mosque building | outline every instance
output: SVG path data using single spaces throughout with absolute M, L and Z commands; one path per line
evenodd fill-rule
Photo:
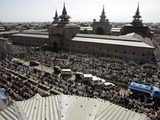
M 149 30 L 147 26 L 144 26 L 140 18 L 141 18 L 140 14 L 139 13 L 139 6 L 138 6 L 136 14 L 133 21 L 130 26 L 124 26 L 122 29 L 122 33 L 127 35 L 114 36 L 110 35 L 84 34 L 79 34 L 80 26 L 77 25 L 70 22 L 70 17 L 67 12 L 65 5 L 64 6 L 62 12 L 62 13 L 59 17 L 57 12 L 56 10 L 54 20 L 52 23 L 49 27 L 48 29 L 48 33 L 47 34 L 39 33 L 35 34 L 29 33 L 21 33 L 12 35 L 12 40 L 14 44 L 23 44 L 24 46 L 24 43 L 31 46 L 41 46 L 45 44 L 46 44 L 52 49 L 56 51 L 61 51 L 61 50 L 65 51 L 76 52 L 91 54 L 95 56 L 102 56 L 107 57 L 118 58 L 130 61 L 137 61 L 142 63 L 145 62 L 150 62 L 154 60 L 154 50 L 155 48 L 153 44 L 152 45 L 152 40 L 148 37 L 143 37 L 143 35 L 147 35 L 148 31 Z M 98 31 L 105 32 L 105 34 L 107 34 L 110 30 L 109 28 L 105 29 L 103 27 L 102 23 L 106 24 L 110 27 L 108 20 L 106 20 L 104 8 L 103 8 L 101 17 L 100 22 L 93 22 L 93 24 L 96 24 L 93 29 L 99 29 Z M 99 26 L 102 29 L 100 30 Z

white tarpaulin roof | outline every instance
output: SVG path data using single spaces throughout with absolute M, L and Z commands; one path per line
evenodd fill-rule
M 111 102 L 100 100 L 102 99 L 90 99 L 92 98 L 73 96 L 61 95 L 46 97 L 42 97 L 38 95 L 36 95 L 30 99 L 25 101 L 16 102 L 11 105 L 2 111 L 0 111 L 0 120 L 147 120 L 148 118 L 143 114 L 137 113 L 133 111 L 129 110 L 117 105 L 111 103 Z

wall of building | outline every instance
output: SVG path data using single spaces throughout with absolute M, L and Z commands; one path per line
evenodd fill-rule
M 95 56 L 102 56 L 118 58 L 128 60 L 126 61 L 134 60 L 132 61 L 143 62 L 148 62 L 153 59 L 154 55 L 153 53 L 154 49 L 146 48 L 135 47 L 123 46 L 104 44 L 93 43 L 77 41 L 72 41 L 72 43 L 70 43 L 71 51 L 75 51 L 77 52 L 93 54 Z
M 36 37 L 38 38 L 32 37 L 30 37 L 26 36 L 28 37 L 22 36 L 12 36 L 11 39 L 12 43 L 16 45 L 32 46 L 42 46 L 46 43 L 48 42 L 48 38 L 44 38 L 38 37 L 40 38 Z
M 60 25 L 62 24 L 57 25 L 59 24 L 54 24 L 49 27 L 49 46 L 56 50 L 57 49 L 61 50 L 62 49 L 68 50 L 70 49 L 69 46 L 70 42 L 75 35 L 79 32 L 80 28 L 80 26 L 77 26 L 79 25 L 68 23 L 70 24 L 64 24 Z
M 108 34 L 108 35 L 111 34 L 111 28 L 113 27 L 110 24 L 109 22 L 93 22 L 93 31 L 95 34 L 104 34 L 104 35 L 107 35 Z M 101 30 L 103 30 L 101 31 Z M 101 32 L 102 32 L 102 33 Z

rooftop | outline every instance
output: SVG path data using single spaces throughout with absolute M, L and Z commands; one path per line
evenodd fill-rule
M 146 116 L 146 115 L 129 110 L 117 105 L 111 103 L 111 102 L 100 100 L 102 99 L 93 99 L 85 97 L 72 96 L 62 95 L 58 95 L 46 97 L 41 97 L 41 96 L 37 94 L 37 95 L 27 100 L 23 101 L 15 102 L 4 110 L 0 111 L 0 120 L 28 120 L 107 120 L 136 120 L 145 120 L 149 119 Z
M 12 31 L 8 31 L 0 32 L 0 35 L 7 34 L 14 34 L 19 32 L 20 31 L 13 30 Z
M 0 37 L 0 41 L 8 41 L 8 38 L 6 38 Z
M 21 32 L 24 34 L 37 34 L 44 35 L 48 35 L 48 30 L 46 29 L 35 30 L 33 29 L 28 29 L 30 30 L 25 30 Z
M 40 38 L 48 39 L 49 38 L 48 35 L 36 34 L 15 34 L 11 36 L 22 37 L 27 37 Z
M 107 35 L 103 35 L 89 34 L 77 34 L 76 37 L 92 38 L 101 39 L 102 39 L 109 40 L 107 39 L 111 40 L 115 40 L 128 41 L 143 41 L 140 39 L 144 39 L 140 36 L 139 38 L 139 35 L 135 33 L 130 33 L 132 34 L 117 36 Z
M 75 41 L 88 42 L 92 42 L 102 44 L 108 44 L 124 46 L 142 47 L 147 48 L 154 48 L 153 46 L 148 44 L 144 42 L 145 40 L 145 38 L 144 38 L 139 35 L 135 33 L 130 33 L 130 34 L 118 36 L 101 35 L 89 34 L 78 34 L 71 40 Z M 36 34 L 28 33 L 29 34 L 23 33 L 16 33 L 18 34 L 14 34 L 11 36 L 21 37 L 25 37 L 42 38 L 47 39 L 49 38 L 48 34 L 38 34 L 34 33 Z
M 92 38 L 87 37 L 89 38 L 85 37 L 75 37 L 71 40 L 75 41 L 86 42 L 94 43 L 105 44 L 109 44 L 123 46 L 139 47 L 140 47 L 153 49 L 154 47 L 145 43 L 145 42 L 135 41 L 133 42 L 134 41 L 129 41 L 117 40 L 119 39 L 115 40 L 109 39 L 105 40 L 107 39 L 96 38 L 90 37 Z

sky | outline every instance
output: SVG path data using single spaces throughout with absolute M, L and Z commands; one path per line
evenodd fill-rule
M 55 13 L 55 10 L 57 10 L 59 15 L 61 14 L 63 6 L 64 1 L 65 2 L 68 14 L 71 16 L 71 21 L 75 22 L 76 21 L 93 21 L 93 19 L 95 19 L 99 20 L 99 17 L 101 13 L 104 4 L 106 15 L 110 22 L 130 22 L 132 21 L 132 17 L 135 13 L 135 12 L 137 8 L 138 1 L 140 5 L 140 11 L 142 18 L 144 22 L 160 22 L 160 0 L 0 0 L 0 21 L 5 22 L 45 22 L 52 21 Z

